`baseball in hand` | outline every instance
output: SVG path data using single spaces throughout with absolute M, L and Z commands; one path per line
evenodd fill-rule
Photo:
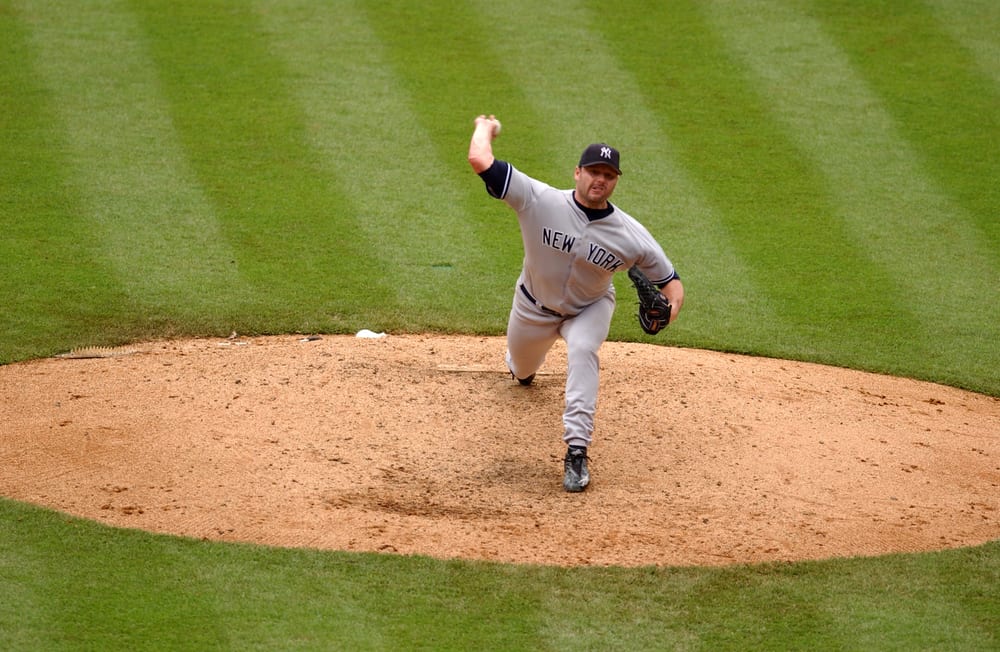
M 502 126 L 499 120 L 493 118 L 493 125 L 492 134 L 494 138 L 500 135 Z

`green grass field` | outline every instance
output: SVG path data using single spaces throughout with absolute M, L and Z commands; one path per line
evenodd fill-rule
M 614 198 L 657 236 L 683 276 L 688 297 L 682 318 L 658 339 L 640 336 L 630 309 L 617 311 L 611 337 L 804 360 L 929 380 L 1000 397 L 1000 4 L 990 0 L 675 2 L 399 2 L 275 0 L 0 0 L 0 365 L 81 347 L 174 336 L 356 331 L 502 333 L 521 256 L 519 233 L 508 209 L 488 197 L 465 160 L 474 115 L 494 112 L 505 124 L 495 152 L 530 174 L 565 188 L 582 146 L 601 139 L 621 149 L 624 174 Z M 112 530 L 8 501 L 0 501 L 0 647 L 7 649 L 995 649 L 1000 647 L 1000 549 L 994 545 L 935 554 L 723 569 L 555 569 L 229 546 Z

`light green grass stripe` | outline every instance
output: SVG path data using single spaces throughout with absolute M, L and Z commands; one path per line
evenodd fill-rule
M 384 278 L 396 288 L 396 302 L 410 310 L 423 311 L 437 306 L 460 303 L 476 287 L 452 278 L 462 269 L 482 267 L 487 256 L 482 243 L 470 235 L 469 215 L 458 209 L 467 186 L 473 184 L 471 169 L 463 179 L 440 173 L 447 165 L 436 153 L 433 136 L 420 123 L 418 110 L 386 55 L 383 44 L 355 3 L 345 2 L 333 6 L 298 0 L 259 0 L 255 3 L 268 30 L 270 45 L 291 73 L 289 84 L 311 126 L 310 144 L 319 152 L 324 166 L 351 199 L 360 227 L 372 242 L 372 255 L 381 261 Z M 464 143 L 458 142 L 452 155 L 464 160 Z M 464 123 L 472 124 L 470 116 L 460 116 Z
M 190 292 L 194 287 L 208 294 L 231 291 L 237 279 L 231 265 L 234 258 L 186 162 L 167 113 L 153 67 L 145 51 L 142 33 L 130 13 L 114 0 L 103 0 L 82 4 L 68 0 L 20 3 L 32 26 L 44 82 L 54 96 L 70 148 L 71 177 L 87 208 L 84 218 L 92 222 L 105 242 L 106 254 L 134 300 L 194 304 L 202 294 Z
M 41 633 L 50 627 L 59 614 L 51 599 L 51 592 L 37 579 L 46 575 L 46 566 L 35 561 L 36 547 L 15 537 L 17 528 L 5 527 L 0 530 L 0 593 L 4 597 L 0 602 L 0 649 L 9 650 L 51 649 Z
M 829 191 L 841 207 L 838 216 L 855 233 L 857 245 L 875 265 L 884 265 L 911 304 L 928 306 L 918 324 L 929 336 L 934 332 L 940 345 L 936 369 L 947 368 L 954 374 L 967 367 L 983 374 L 983 360 L 970 357 L 961 334 L 967 327 L 966 310 L 984 310 L 984 337 L 1000 342 L 1000 304 L 983 301 L 984 288 L 998 288 L 1000 281 L 970 219 L 925 174 L 916 153 L 900 135 L 881 101 L 856 74 L 842 53 L 823 32 L 822 24 L 781 2 L 763 2 L 750 6 L 725 2 L 704 3 L 706 14 L 725 36 L 733 51 L 759 78 L 762 96 L 769 98 L 776 116 L 829 180 Z M 968 279 L 963 269 L 989 270 L 989 278 Z
M 606 141 L 621 149 L 623 174 L 613 200 L 649 228 L 679 269 L 689 298 L 683 318 L 671 326 L 670 336 L 696 342 L 699 331 L 724 329 L 730 343 L 749 340 L 753 322 L 780 321 L 780 315 L 772 311 L 731 241 L 731 235 L 704 192 L 671 153 L 672 146 L 660 123 L 675 118 L 652 111 L 633 76 L 617 62 L 613 46 L 590 26 L 600 23 L 600 17 L 575 0 L 527 4 L 515 0 L 475 1 L 481 21 L 473 28 L 487 36 L 488 54 L 483 57 L 519 80 L 519 87 L 543 121 L 532 124 L 506 123 L 504 135 L 496 144 L 497 156 L 511 161 L 522 170 L 558 187 L 573 187 L 573 169 L 584 146 L 594 141 Z M 626 280 L 618 279 L 619 301 L 612 336 L 638 336 L 633 314 L 634 294 Z M 740 321 L 722 321 L 723 314 L 741 314 Z
M 959 2 L 952 0 L 923 0 L 932 9 L 935 18 L 950 35 L 965 46 L 972 55 L 981 72 L 1000 86 L 1000 3 L 995 0 L 963 0 Z

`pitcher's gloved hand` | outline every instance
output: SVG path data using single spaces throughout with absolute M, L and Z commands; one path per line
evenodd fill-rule
M 628 270 L 629 277 L 636 289 L 639 301 L 638 314 L 639 323 L 644 331 L 649 334 L 655 335 L 669 323 L 672 307 L 666 297 L 649 280 L 641 270 L 634 266 Z

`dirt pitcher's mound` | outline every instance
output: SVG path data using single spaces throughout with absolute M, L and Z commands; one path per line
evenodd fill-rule
M 0 367 L 0 494 L 115 525 L 217 540 L 565 565 L 721 564 L 929 550 L 981 543 L 1000 536 L 1000 401 L 954 388 L 815 365 L 639 344 L 607 343 L 602 350 L 602 386 L 591 465 L 592 485 L 583 495 L 563 493 L 561 425 L 566 350 L 558 343 L 532 387 L 520 387 L 504 371 L 502 337 L 390 336 L 382 339 L 289 337 L 160 342 L 70 359 L 50 359 Z

